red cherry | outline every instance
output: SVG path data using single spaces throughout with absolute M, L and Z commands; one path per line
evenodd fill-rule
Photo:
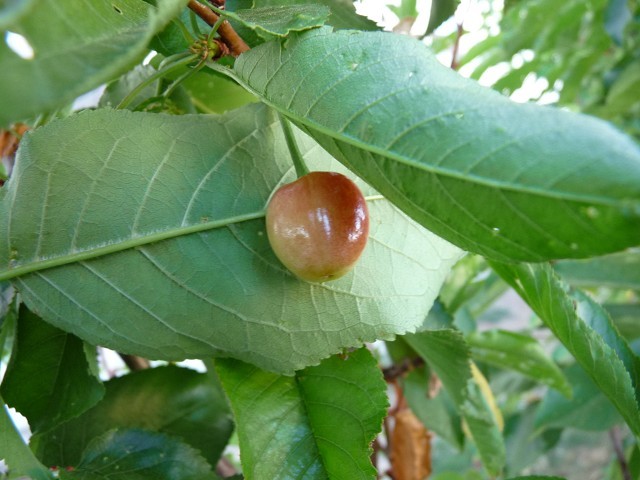
M 349 179 L 342 174 L 331 172 L 312 172 L 282 187 L 275 192 L 267 208 L 266 215 L 267 234 L 271 245 L 278 258 L 288 269 L 301 279 L 316 282 L 321 282 L 336 279 L 348 272 L 355 264 L 365 247 L 369 229 L 369 217 L 365 199 L 358 187 Z

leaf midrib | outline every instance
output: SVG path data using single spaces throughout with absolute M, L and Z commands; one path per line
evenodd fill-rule
M 178 237 L 225 227 L 229 225 L 264 218 L 265 210 L 259 210 L 232 217 L 164 230 L 124 239 L 114 241 L 105 245 L 87 248 L 61 255 L 14 266 L 0 271 L 0 281 L 6 280 L 37 271 L 52 268 L 95 258 Z

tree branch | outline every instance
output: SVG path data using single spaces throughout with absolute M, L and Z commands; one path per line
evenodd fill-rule
M 618 430 L 615 427 L 611 429 L 610 428 L 609 433 L 613 446 L 620 468 L 623 480 L 632 480 L 631 473 L 627 462 L 625 456 L 621 443 Z
M 232 55 L 237 57 L 242 53 L 249 50 L 249 46 L 244 41 L 235 31 L 231 25 L 227 20 L 224 20 L 217 30 L 222 40 L 229 48 Z M 213 27 L 220 18 L 219 16 L 208 7 L 195 0 L 189 0 L 188 7 L 197 15 L 201 18 L 209 25 Z

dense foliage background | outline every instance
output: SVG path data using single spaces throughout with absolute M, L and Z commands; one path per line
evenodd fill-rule
M 203 2 L 180 0 L 12 0 L 0 2 L 0 151 L 0 402 L 0 454 L 7 478 L 66 479 L 366 478 L 464 480 L 519 477 L 624 480 L 640 478 L 640 93 L 640 6 L 636 0 L 404 1 L 387 7 L 395 32 L 385 32 L 346 1 L 235 0 Z M 367 197 L 371 216 L 370 240 L 355 269 L 340 280 L 317 285 L 295 279 L 275 257 L 265 236 L 264 209 L 275 188 L 296 178 L 294 162 L 300 159 L 312 170 L 340 171 L 354 179 Z M 97 88 L 98 103 L 87 107 L 78 97 Z M 27 441 L 14 425 L 18 411 L 28 423 Z

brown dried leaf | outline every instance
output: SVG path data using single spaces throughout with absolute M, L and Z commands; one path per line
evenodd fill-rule
M 420 420 L 415 416 L 411 410 L 405 408 L 395 413 L 395 427 L 392 434 L 391 443 L 391 461 L 394 480 L 423 480 L 431 474 L 431 435 Z

